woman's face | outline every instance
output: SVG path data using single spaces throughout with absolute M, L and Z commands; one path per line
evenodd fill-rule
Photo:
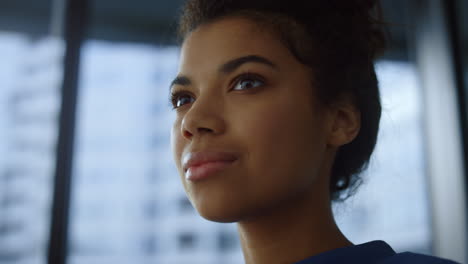
M 242 18 L 226 18 L 213 23 L 202 25 L 189 35 L 182 45 L 178 78 L 172 83 L 171 92 L 186 91 L 175 100 L 179 106 L 176 110 L 176 117 L 171 134 L 171 143 L 176 166 L 189 199 L 201 216 L 212 221 L 229 222 L 245 220 L 284 204 L 307 193 L 321 195 L 328 188 L 325 169 L 327 146 L 327 110 L 320 105 L 314 95 L 309 68 L 299 63 L 275 35 L 263 29 L 250 20 Z M 233 153 L 238 159 L 225 168 L 204 179 L 195 181 L 187 179 L 183 161 L 190 152 L 217 151 Z

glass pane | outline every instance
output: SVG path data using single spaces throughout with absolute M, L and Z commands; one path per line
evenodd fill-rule
M 55 148 L 57 136 L 57 120 L 60 103 L 60 91 L 62 76 L 62 62 L 64 49 L 62 41 L 47 34 L 50 17 L 51 1 L 36 1 L 32 5 L 40 5 L 35 9 L 21 1 L 2 2 L 0 4 L 0 62 L 0 259 L 0 263 L 45 263 L 48 243 L 55 156 Z M 18 21 L 18 14 L 23 14 L 21 22 Z

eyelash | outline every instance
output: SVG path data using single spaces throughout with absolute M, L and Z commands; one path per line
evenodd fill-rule
M 261 83 L 261 85 L 260 86 L 265 84 L 265 83 L 264 79 L 260 76 L 256 74 L 248 72 L 244 72 L 236 77 L 232 83 L 234 84 L 234 87 L 239 83 L 242 81 L 249 80 L 256 82 L 257 81 Z M 180 107 L 181 106 L 177 107 L 176 104 L 178 99 L 183 96 L 187 95 L 191 96 L 191 93 L 187 91 L 183 90 L 179 91 L 178 91 L 171 94 L 169 99 L 169 103 L 172 108 L 172 109 L 176 109 Z M 255 89 L 259 86 L 251 88 L 245 89 L 246 90 L 250 90 Z

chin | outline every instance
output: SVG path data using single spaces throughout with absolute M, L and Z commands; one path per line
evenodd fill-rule
M 229 204 L 225 205 L 204 204 L 204 205 L 197 206 L 195 207 L 200 216 L 207 220 L 215 222 L 224 223 L 230 223 L 237 222 L 242 218 L 240 212 L 231 207 Z
M 225 203 L 205 203 L 193 204 L 200 216 L 207 220 L 215 222 L 224 223 L 228 223 L 239 222 L 254 219 L 259 216 L 271 207 L 266 206 L 266 208 L 255 203 L 249 204 L 248 202 L 244 204 L 240 203 L 234 203 L 232 199 Z
M 222 196 L 209 197 L 205 197 L 209 199 L 196 199 L 192 200 L 192 204 L 200 216 L 207 220 L 215 222 L 224 223 L 230 223 L 242 221 L 252 215 L 252 213 L 255 213 L 255 204 L 241 198 L 247 198 L 245 197 L 228 197 L 225 195 Z

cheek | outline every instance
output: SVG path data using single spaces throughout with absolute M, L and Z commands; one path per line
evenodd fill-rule
M 239 132 L 244 134 L 249 153 L 249 170 L 253 176 L 250 180 L 255 181 L 254 185 L 262 184 L 262 186 L 269 186 L 272 190 L 283 186 L 300 185 L 304 184 L 304 181 L 310 181 L 313 174 L 317 174 L 321 163 L 323 143 L 320 134 L 320 124 L 316 121 L 305 100 L 302 98 L 298 100 L 284 101 L 273 104 L 261 106 L 255 111 L 253 111 L 243 119 L 244 126 L 239 126 Z

